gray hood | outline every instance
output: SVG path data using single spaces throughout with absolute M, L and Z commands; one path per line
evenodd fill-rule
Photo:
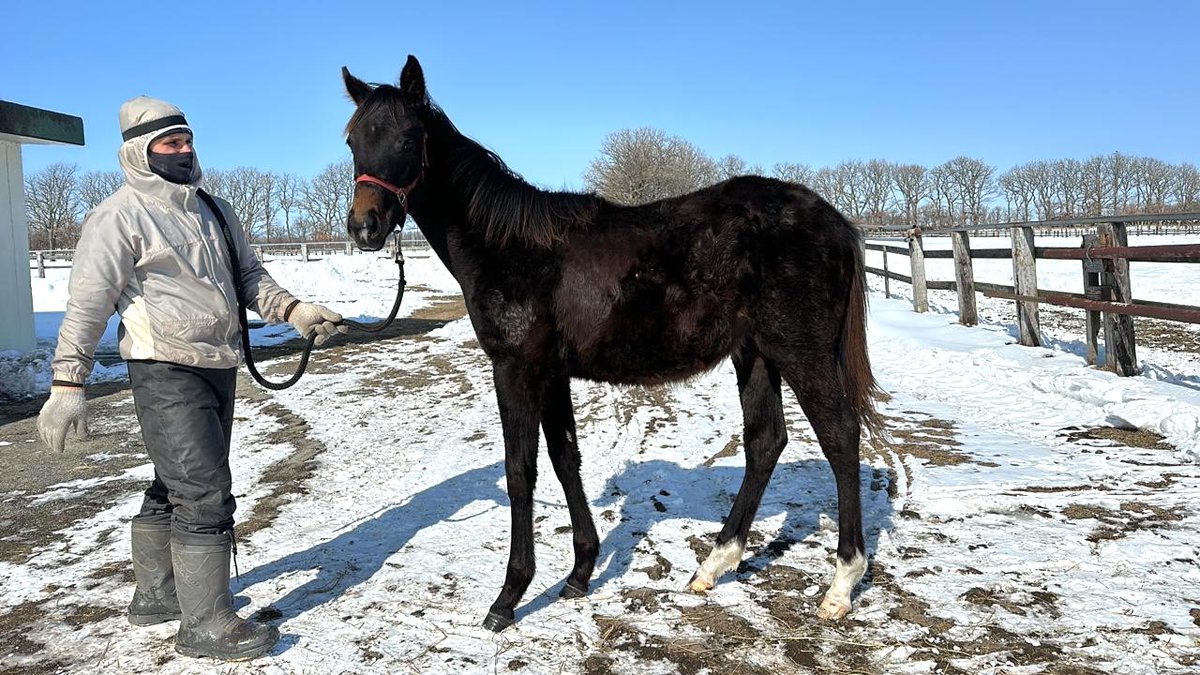
M 185 122 L 182 110 L 168 102 L 145 96 L 139 96 L 124 103 L 120 108 L 119 117 L 121 132 L 125 134 L 141 126 L 148 130 L 123 142 L 118 152 L 118 159 L 128 185 L 138 192 L 182 207 L 195 209 L 195 190 L 201 186 L 203 176 L 197 153 L 191 176 L 187 185 L 172 184 L 156 174 L 149 168 L 148 147 L 151 141 L 171 131 L 186 131 L 195 135 L 190 126 Z M 169 121 L 177 117 L 182 123 L 171 123 L 161 126 L 153 123 L 161 120 Z

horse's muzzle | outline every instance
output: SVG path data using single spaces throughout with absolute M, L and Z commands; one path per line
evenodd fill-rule
M 378 212 L 372 209 L 361 222 L 356 222 L 353 213 L 349 216 L 347 224 L 348 233 L 360 249 L 366 251 L 377 251 L 383 248 L 388 237 L 395 228 L 379 216 Z

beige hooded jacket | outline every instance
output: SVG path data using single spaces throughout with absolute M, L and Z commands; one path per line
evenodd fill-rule
M 197 159 L 187 185 L 170 183 L 149 170 L 147 151 L 151 141 L 173 130 L 191 131 L 178 107 L 146 96 L 127 101 L 120 110 L 121 131 L 159 126 L 123 142 L 118 154 L 126 183 L 85 216 L 69 282 L 69 299 L 60 330 L 52 367 L 54 379 L 83 383 L 92 370 L 94 350 L 114 310 L 120 314 L 119 349 L 125 359 L 155 360 L 209 368 L 235 368 L 242 359 L 233 269 L 219 222 L 197 195 L 202 173 Z M 237 267 L 250 308 L 269 322 L 282 322 L 285 309 L 295 299 L 268 275 L 250 247 L 243 228 L 227 202 L 218 199 L 238 251 Z M 159 120 L 179 123 L 157 126 Z

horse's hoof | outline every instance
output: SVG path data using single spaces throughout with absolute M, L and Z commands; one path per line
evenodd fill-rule
M 483 627 L 494 632 L 499 633 L 514 623 L 513 619 L 502 616 L 494 612 L 489 612 L 485 618 L 483 623 Z
M 849 613 L 851 606 L 848 604 L 826 598 L 818 608 L 817 615 L 819 619 L 824 620 L 836 621 L 844 617 Z
M 699 578 L 698 573 L 693 575 L 689 583 L 689 589 L 695 593 L 702 594 L 713 588 L 714 584 Z
M 588 590 L 586 586 L 582 587 L 577 586 L 570 582 L 567 582 L 560 593 L 560 597 L 566 599 L 575 599 L 587 596 Z

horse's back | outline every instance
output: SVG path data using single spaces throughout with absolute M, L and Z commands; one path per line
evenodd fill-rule
M 633 207 L 605 206 L 591 229 L 570 236 L 564 244 L 562 274 L 554 295 L 555 317 L 578 376 L 608 381 L 643 384 L 680 379 L 710 368 L 730 354 L 763 320 L 776 324 L 791 306 L 797 313 L 789 321 L 806 322 L 804 314 L 839 315 L 844 307 L 845 275 L 852 265 L 857 240 L 854 228 L 830 205 L 805 186 L 769 178 L 750 176 L 735 178 L 683 196 Z M 832 312 L 815 306 L 818 301 L 833 305 Z

